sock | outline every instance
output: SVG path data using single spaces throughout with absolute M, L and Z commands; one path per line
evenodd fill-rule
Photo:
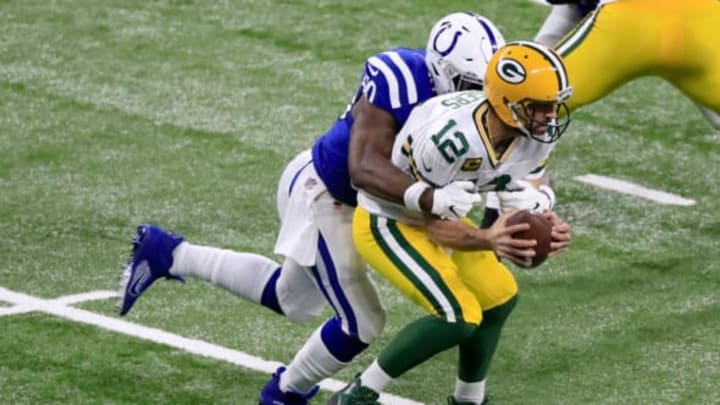
M 281 265 L 270 259 L 256 254 L 236 252 L 224 249 L 195 245 L 183 241 L 173 252 L 174 261 L 169 273 L 174 275 L 191 276 L 211 283 L 249 301 L 256 303 L 261 303 L 265 287 L 275 271 Z
M 277 287 L 277 282 L 282 272 L 282 268 L 278 267 L 273 273 L 270 278 L 264 286 L 263 291 L 261 295 L 260 304 L 274 311 L 279 314 L 284 315 L 284 312 L 281 307 L 279 301 Z
M 321 336 L 323 344 L 333 356 L 335 358 L 342 362 L 347 363 L 351 362 L 354 357 L 368 347 L 368 344 L 361 341 L 356 337 L 347 335 L 342 329 L 341 323 L 339 319 L 335 317 L 325 322 L 321 331 Z
M 382 369 L 386 371 L 388 375 L 394 378 L 422 363 L 434 355 L 458 344 L 473 334 L 477 327 L 473 324 L 461 323 L 449 323 L 443 319 L 433 316 L 425 316 L 411 323 L 401 330 L 385 349 L 378 355 L 378 363 Z
M 377 358 L 360 376 L 361 385 L 365 387 L 369 388 L 378 393 L 383 392 L 387 385 L 389 385 L 394 379 L 384 371 L 379 364 Z
M 472 335 L 459 344 L 459 365 L 458 376 L 460 380 L 468 382 L 478 382 L 484 380 L 494 353 L 495 353 L 501 335 L 502 327 L 515 306 L 517 301 L 517 294 L 507 302 L 499 306 L 483 312 L 483 319 L 480 325 Z
M 477 382 L 464 382 L 458 378 L 456 381 L 455 391 L 453 396 L 456 401 L 459 402 L 475 403 L 480 404 L 485 400 L 485 380 Z
M 335 374 L 348 365 L 353 356 L 346 362 L 338 360 L 330 351 L 323 338 L 328 332 L 324 329 L 331 329 L 340 324 L 334 318 L 329 320 L 324 324 L 317 328 L 302 348 L 298 351 L 286 370 L 281 376 L 280 383 L 280 389 L 286 392 L 289 391 L 306 393 L 322 380 Z

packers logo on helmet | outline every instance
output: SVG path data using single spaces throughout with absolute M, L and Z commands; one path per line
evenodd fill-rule
M 572 88 L 569 84 L 566 69 L 560 56 L 549 47 L 529 41 L 515 41 L 507 44 L 494 53 L 488 64 L 485 79 L 485 94 L 494 111 L 505 124 L 518 129 L 527 136 L 539 141 L 548 143 L 556 141 L 568 126 L 570 117 L 565 101 L 572 95 Z M 562 121 L 554 120 L 549 123 L 540 123 L 533 120 L 532 110 L 533 104 L 556 104 L 557 111 L 564 110 Z M 539 126 L 546 126 L 547 130 L 543 134 L 535 133 Z
M 525 80 L 526 76 L 525 70 L 521 63 L 513 59 L 502 59 L 497 65 L 497 68 L 499 77 L 506 81 L 510 83 L 520 83 Z

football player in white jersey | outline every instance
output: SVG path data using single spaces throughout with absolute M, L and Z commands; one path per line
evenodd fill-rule
M 360 190 L 353 222 L 353 238 L 361 256 L 404 295 L 427 311 L 428 315 L 407 325 L 364 372 L 330 399 L 330 404 L 376 404 L 380 394 L 392 380 L 448 348 L 459 347 L 459 360 L 455 391 L 448 399 L 450 404 L 481 404 L 485 399 L 486 374 L 504 322 L 516 301 L 518 288 L 512 273 L 498 261 L 497 256 L 522 264 L 533 255 L 534 242 L 511 238 L 514 232 L 526 228 L 527 224 L 508 226 L 504 224 L 511 213 L 503 214 L 490 229 L 476 229 L 465 216 L 477 200 L 454 201 L 440 220 L 423 207 L 422 198 L 444 192 L 461 194 L 458 190 L 473 193 L 483 190 L 503 191 L 543 166 L 570 121 L 565 105 L 572 92 L 561 57 L 549 48 L 532 42 L 518 41 L 509 43 L 494 54 L 488 65 L 484 92 L 474 91 L 449 94 L 433 98 L 414 110 L 393 144 L 392 161 L 414 183 L 406 189 L 402 203 L 366 189 Z M 570 227 L 549 209 L 544 214 L 552 224 L 552 256 L 562 251 L 570 243 Z
M 271 309 L 295 321 L 308 321 L 320 314 L 325 305 L 330 305 L 336 314 L 317 328 L 287 367 L 280 367 L 260 392 L 260 405 L 305 405 L 317 390 L 317 383 L 340 370 L 378 337 L 384 327 L 385 313 L 375 287 L 353 244 L 351 227 L 357 192 L 353 184 L 382 193 L 407 177 L 388 160 L 396 132 L 405 122 L 413 107 L 436 95 L 481 86 L 488 60 L 494 51 L 505 42 L 502 35 L 488 19 L 472 13 L 454 13 L 442 18 L 433 26 L 425 49 L 396 48 L 367 58 L 360 84 L 345 111 L 309 150 L 300 153 L 285 169 L 278 185 L 277 204 L 282 224 L 274 252 L 285 257 L 283 264 L 262 256 L 197 245 L 154 225 L 141 225 L 138 229 L 132 256 L 121 281 L 119 309 L 123 316 L 156 279 L 164 277 L 178 279 L 189 276 L 207 281 L 240 297 Z M 439 192 L 435 197 L 437 214 L 445 214 L 455 200 L 472 197 L 469 193 L 450 194 Z

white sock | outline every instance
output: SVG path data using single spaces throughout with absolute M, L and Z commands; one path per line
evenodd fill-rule
M 455 400 L 459 402 L 467 402 L 480 404 L 484 401 L 485 395 L 485 379 L 478 382 L 474 382 L 468 383 L 456 378 L 456 383 L 454 395 Z
M 383 392 L 387 385 L 388 385 L 394 380 L 379 366 L 377 359 L 360 375 L 361 385 L 368 388 L 369 388 L 378 393 Z
M 280 265 L 276 262 L 266 257 L 249 253 L 241 253 L 218 248 L 194 245 L 183 241 L 173 252 L 174 262 L 169 271 L 172 275 L 192 276 L 209 282 L 251 302 L 260 303 L 264 288 L 273 273 Z
M 322 340 L 321 335 L 321 331 L 324 325 L 320 325 L 313 333 L 306 343 L 296 354 L 291 363 L 287 366 L 287 370 L 282 374 L 279 385 L 281 390 L 306 393 L 322 380 L 333 375 L 346 366 L 348 363 L 341 362 L 334 357 L 328 350 Z

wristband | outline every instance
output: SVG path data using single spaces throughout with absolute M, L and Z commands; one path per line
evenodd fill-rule
M 551 210 L 554 206 L 556 199 L 555 193 L 554 192 L 552 188 L 547 185 L 543 185 L 538 186 L 538 191 L 539 191 L 544 194 L 549 198 L 549 207 Z
M 415 211 L 422 211 L 420 204 L 420 198 L 422 194 L 426 189 L 431 187 L 426 183 L 421 181 L 417 181 L 407 188 L 404 192 L 403 197 L 404 205 L 408 208 Z

